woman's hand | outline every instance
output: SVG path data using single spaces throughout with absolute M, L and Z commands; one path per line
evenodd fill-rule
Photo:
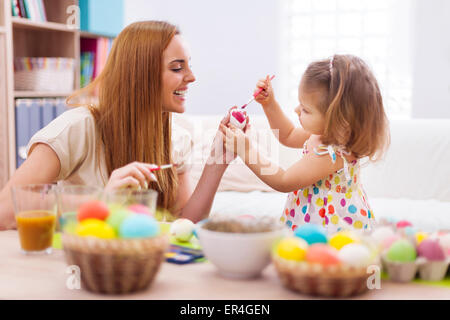
M 228 127 L 221 124 L 220 129 L 224 136 L 223 144 L 226 151 L 238 156 L 245 161 L 246 153 L 247 155 L 251 145 L 251 141 L 246 133 L 230 124 Z
M 275 98 L 271 84 L 271 80 L 268 74 L 265 79 L 260 79 L 257 83 L 257 87 L 254 92 L 255 94 L 260 88 L 264 89 L 255 97 L 255 101 L 259 102 L 263 107 L 267 107 L 275 102 Z
M 227 151 L 224 145 L 224 131 L 220 128 L 223 126 L 227 127 L 229 126 L 231 110 L 237 109 L 237 106 L 232 106 L 234 107 L 230 108 L 225 117 L 221 121 L 218 130 L 214 139 L 210 157 L 214 163 L 219 164 L 228 164 L 236 158 L 236 154 L 232 152 Z M 243 130 L 245 133 L 250 127 L 249 118 L 244 111 L 246 117 L 247 123 Z
M 132 162 L 132 163 L 117 169 L 113 171 L 105 188 L 105 190 L 113 190 L 123 188 L 133 188 L 137 189 L 141 188 L 148 189 L 148 182 L 153 181 L 157 181 L 156 176 L 149 170 L 158 167 L 157 165 L 138 162 Z

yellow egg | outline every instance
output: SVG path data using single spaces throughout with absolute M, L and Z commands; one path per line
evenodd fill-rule
M 358 242 L 358 240 L 355 236 L 350 233 L 346 232 L 338 232 L 330 238 L 329 243 L 331 246 L 338 250 L 339 250 L 346 245 L 352 243 Z
M 308 244 L 302 239 L 295 237 L 296 238 L 290 237 L 292 238 L 286 238 L 280 241 L 277 246 L 276 250 L 278 255 L 283 258 L 288 260 L 292 260 L 299 261 L 304 260 L 308 246 Z
M 85 219 L 78 224 L 75 230 L 75 233 L 80 236 L 86 236 L 84 237 L 90 236 L 105 239 L 112 239 L 116 237 L 114 229 L 109 225 L 103 221 L 98 219 Z
M 428 238 L 428 234 L 424 232 L 417 232 L 415 235 L 415 239 L 418 246 L 424 239 Z

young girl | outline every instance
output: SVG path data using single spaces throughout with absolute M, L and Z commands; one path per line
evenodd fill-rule
M 299 88 L 299 104 L 296 110 L 302 128 L 296 128 L 284 114 L 275 99 L 269 78 L 257 82 L 257 87 L 265 89 L 256 98 L 263 108 L 272 129 L 279 132 L 278 139 L 283 145 L 294 148 L 302 148 L 303 158 L 286 170 L 276 167 L 275 174 L 266 174 L 262 171 L 268 162 L 258 152 L 246 134 L 237 128 L 221 125 L 221 129 L 226 135 L 224 142 L 226 149 L 235 151 L 252 171 L 264 182 L 276 190 L 282 192 L 289 192 L 286 204 L 280 220 L 294 231 L 300 224 L 311 223 L 322 225 L 331 233 L 344 229 L 370 230 L 374 223 L 374 217 L 360 180 L 360 158 L 367 157 L 374 161 L 383 154 L 389 143 L 388 122 L 384 111 L 382 99 L 377 81 L 368 67 L 360 58 L 349 55 L 336 55 L 330 59 L 311 63 L 302 77 Z

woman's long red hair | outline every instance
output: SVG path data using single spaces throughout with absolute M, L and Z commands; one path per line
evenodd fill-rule
M 91 113 L 94 117 L 99 138 L 97 152 L 103 148 L 108 178 L 115 169 L 136 161 L 157 164 L 163 164 L 172 163 L 171 150 L 171 113 L 163 112 L 162 91 L 163 53 L 171 40 L 179 31 L 174 25 L 160 21 L 144 21 L 134 23 L 126 27 L 114 41 L 112 48 L 105 66 L 99 76 L 89 85 L 75 93 L 67 99 L 69 106 L 75 106 L 86 105 L 86 103 L 69 104 L 71 99 L 79 99 L 94 98 L 95 104 L 89 104 Z M 171 209 L 175 202 L 177 185 L 176 170 L 172 169 L 155 172 L 159 183 L 150 183 L 149 187 L 159 191 L 158 205 L 166 209 Z

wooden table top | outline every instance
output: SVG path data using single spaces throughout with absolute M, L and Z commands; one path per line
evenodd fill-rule
M 261 278 L 249 280 L 232 280 L 221 277 L 212 264 L 207 262 L 184 265 L 177 265 L 164 262 L 153 283 L 147 290 L 138 293 L 118 296 L 94 294 L 82 289 L 68 289 L 66 282 L 70 276 L 67 272 L 67 267 L 62 250 L 55 250 L 51 255 L 27 256 L 21 253 L 17 231 L 5 231 L 0 233 L 0 299 L 42 299 L 46 300 L 71 299 L 131 299 L 196 300 L 239 300 L 243 299 L 258 300 L 317 299 L 310 296 L 302 295 L 284 288 L 280 283 L 273 265 L 266 268 L 263 273 Z M 352 298 L 357 299 L 450 299 L 450 289 L 443 287 L 432 286 L 411 283 L 407 284 L 400 284 L 382 281 L 380 290 L 370 290 L 365 294 Z

